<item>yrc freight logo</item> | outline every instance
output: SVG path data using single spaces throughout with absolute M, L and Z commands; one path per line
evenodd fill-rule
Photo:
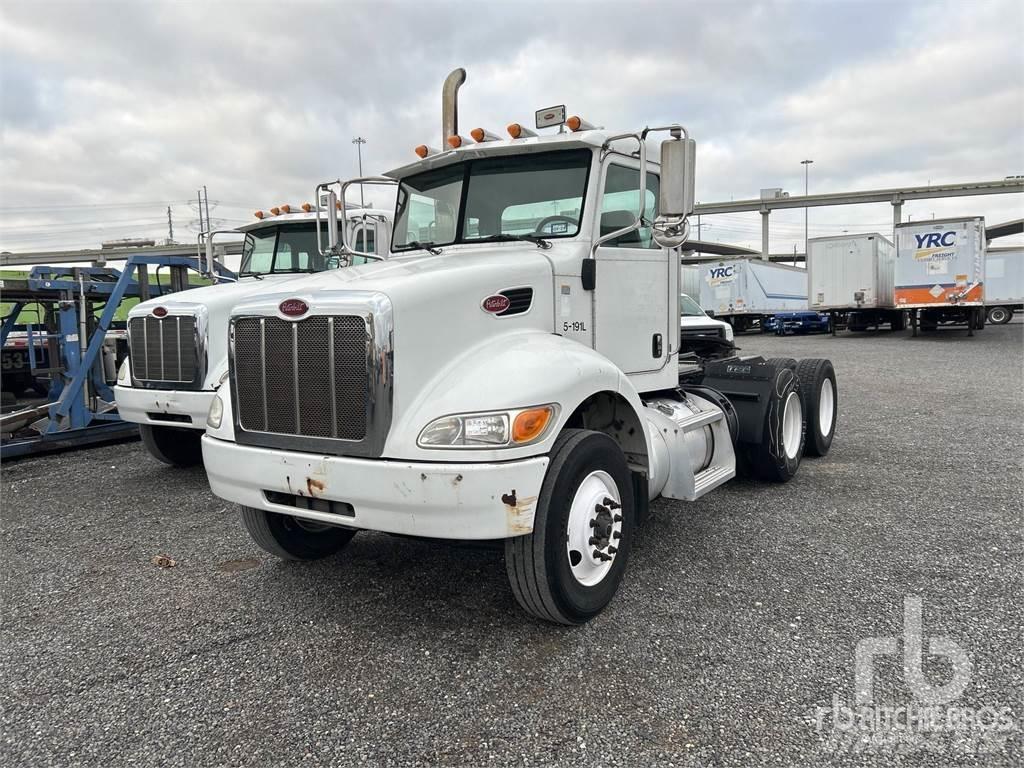
M 914 255 L 915 260 L 953 259 L 955 255 L 955 247 L 957 239 L 955 230 L 942 233 L 935 232 L 931 233 L 915 234 L 916 248 Z
M 719 285 L 730 283 L 734 280 L 736 275 L 734 266 L 719 266 L 709 268 L 706 280 L 711 287 L 715 287 Z

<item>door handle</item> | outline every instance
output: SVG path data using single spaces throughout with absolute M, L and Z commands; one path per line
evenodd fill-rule
M 652 337 L 652 344 L 651 349 L 653 358 L 657 359 L 662 357 L 663 349 L 662 334 L 656 332 Z

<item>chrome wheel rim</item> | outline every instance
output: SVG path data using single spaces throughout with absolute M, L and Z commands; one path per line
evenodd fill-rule
M 606 471 L 598 470 L 587 475 L 577 488 L 569 512 L 566 535 L 566 546 L 571 572 L 575 580 L 583 586 L 594 586 L 602 581 L 612 569 L 617 552 L 622 529 L 621 500 L 616 483 Z

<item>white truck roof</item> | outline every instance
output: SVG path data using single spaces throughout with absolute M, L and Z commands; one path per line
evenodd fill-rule
M 237 227 L 238 232 L 248 232 L 289 223 L 315 222 L 317 217 L 315 209 L 308 212 L 301 210 L 274 215 L 268 212 L 261 218 L 257 218 L 251 222 Z M 371 208 L 348 208 L 345 213 L 346 218 L 350 220 L 357 220 L 366 216 L 390 218 L 392 214 L 390 210 Z M 326 223 L 326 214 L 321 211 L 321 220 Z

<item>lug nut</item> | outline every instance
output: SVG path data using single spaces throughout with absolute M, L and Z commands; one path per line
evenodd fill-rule
M 597 504 L 595 507 L 595 512 L 601 513 L 610 514 L 610 510 L 606 507 L 601 504 Z
M 617 531 L 613 533 L 613 537 L 616 541 L 617 540 L 621 539 L 621 532 Z
M 617 548 L 614 546 L 609 546 L 608 549 L 608 553 L 612 554 L 613 555 L 617 553 Z
M 613 517 L 614 522 L 620 522 L 623 520 L 622 516 L 617 514 Z
M 589 522 L 589 526 L 592 528 L 597 527 L 598 523 L 595 519 L 590 519 Z
M 595 536 L 591 536 L 587 542 L 591 545 L 598 545 L 600 541 L 600 539 L 599 538 Z
M 621 504 L 610 498 L 606 497 L 603 501 L 603 504 L 612 509 L 617 509 L 621 508 Z

